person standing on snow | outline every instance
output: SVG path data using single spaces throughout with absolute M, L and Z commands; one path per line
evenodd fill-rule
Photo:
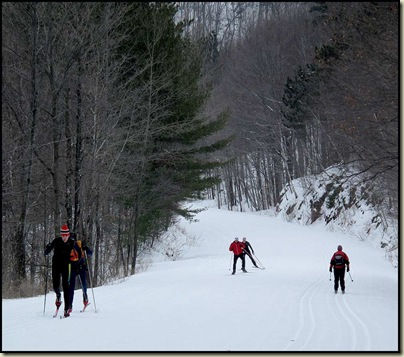
M 346 253 L 341 249 L 343 249 L 341 245 L 338 245 L 337 250 L 332 256 L 330 263 L 329 271 L 332 272 L 332 268 L 334 267 L 334 290 L 336 294 L 338 292 L 339 282 L 340 282 L 341 288 L 343 295 L 345 292 L 345 282 L 344 278 L 345 274 L 345 266 L 347 266 L 347 272 L 351 271 L 350 270 L 350 265 L 349 259 Z
M 245 244 L 241 242 L 239 242 L 238 237 L 235 237 L 234 243 L 233 241 L 229 247 L 229 251 L 231 251 L 234 253 L 233 262 L 233 270 L 232 275 L 234 275 L 236 271 L 236 264 L 238 259 L 240 258 L 242 262 L 242 271 L 246 273 L 245 266 L 245 262 L 243 250 L 245 249 Z
M 246 237 L 243 237 L 242 242 L 245 246 L 244 251 L 244 258 L 245 260 L 245 255 L 249 256 L 249 259 L 250 257 L 252 264 L 253 262 L 254 267 L 258 268 L 257 264 L 256 263 L 251 254 L 251 252 L 254 254 L 254 251 L 251 245 L 246 239 Z M 251 248 L 251 251 L 250 250 Z
M 87 262 L 86 255 L 92 256 L 92 250 L 87 246 L 85 242 L 81 240 L 77 240 L 75 233 L 71 233 L 71 237 L 75 242 L 75 248 L 71 252 L 70 260 L 71 268 L 70 282 L 69 293 L 69 301 L 70 303 L 68 311 L 70 314 L 72 311 L 74 296 L 76 277 L 79 276 L 81 283 L 83 295 L 83 301 L 84 309 L 89 304 L 87 292 L 86 273 L 87 269 Z
M 61 236 L 54 239 L 51 243 L 47 244 L 44 254 L 47 255 L 54 249 L 54 253 L 52 259 L 52 272 L 53 288 L 56 294 L 56 300 L 55 305 L 59 308 L 61 304 L 60 278 L 62 275 L 62 284 L 64 299 L 64 316 L 67 317 L 70 315 L 68 311 L 70 305 L 69 296 L 69 281 L 70 255 L 72 250 L 75 246 L 74 240 L 70 238 L 70 232 L 67 225 L 63 225 L 60 231 Z

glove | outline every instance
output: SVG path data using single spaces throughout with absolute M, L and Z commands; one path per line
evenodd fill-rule
M 47 256 L 50 252 L 52 250 L 52 246 L 51 243 L 48 243 L 46 246 L 46 248 L 44 252 L 44 256 Z
M 347 272 L 351 271 L 350 270 L 349 265 L 347 268 Z
M 330 267 L 329 270 L 329 272 L 332 272 L 332 267 Z

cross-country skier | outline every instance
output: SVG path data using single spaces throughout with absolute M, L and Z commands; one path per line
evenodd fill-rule
M 349 259 L 346 253 L 341 249 L 343 249 L 341 245 L 338 245 L 337 250 L 332 256 L 330 263 L 329 271 L 332 272 L 332 267 L 334 267 L 334 290 L 336 294 L 338 291 L 338 283 L 340 282 L 341 288 L 343 295 L 345 292 L 345 282 L 344 278 L 345 274 L 345 266 L 347 266 L 347 272 L 351 271 L 350 270 L 350 265 Z
M 236 271 L 236 263 L 239 257 L 241 259 L 242 263 L 242 271 L 246 273 L 245 266 L 245 261 L 243 251 L 244 248 L 245 250 L 245 244 L 239 241 L 238 237 L 235 237 L 234 241 L 233 241 L 228 249 L 234 253 L 233 262 L 233 270 L 232 275 L 234 275 Z
M 72 312 L 74 296 L 76 277 L 79 276 L 81 283 L 83 295 L 83 302 L 84 308 L 89 304 L 87 291 L 86 272 L 88 270 L 86 257 L 84 251 L 88 256 L 92 256 L 92 250 L 88 247 L 84 241 L 78 240 L 75 233 L 71 233 L 71 238 L 75 241 L 76 245 L 75 249 L 72 252 L 70 259 L 71 269 L 69 294 L 69 298 L 70 306 L 68 310 L 69 314 Z M 74 253 L 77 252 L 77 254 Z
M 69 314 L 68 309 L 70 304 L 69 297 L 69 280 L 70 254 L 76 243 L 70 237 L 70 231 L 67 225 L 63 225 L 60 231 L 61 236 L 54 239 L 51 243 L 47 244 L 44 254 L 47 255 L 54 249 L 54 253 L 52 259 L 52 272 L 53 288 L 56 294 L 56 300 L 55 305 L 59 308 L 61 304 L 60 277 L 62 276 L 62 285 L 64 297 L 64 316 L 68 318 Z
M 254 266 L 254 267 L 258 268 L 257 264 L 256 263 L 251 254 L 251 251 L 253 255 L 254 253 L 254 251 L 251 245 L 246 239 L 246 237 L 243 237 L 242 242 L 245 246 L 244 251 L 244 259 L 246 255 L 249 257 Z

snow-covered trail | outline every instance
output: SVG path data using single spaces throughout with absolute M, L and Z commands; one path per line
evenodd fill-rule
M 98 313 L 94 313 L 94 303 L 82 315 L 77 307 L 69 319 L 52 319 L 54 294 L 49 292 L 46 315 L 42 317 L 43 297 L 3 301 L 3 351 L 66 351 L 65 340 L 86 330 L 85 343 L 69 344 L 69 350 L 82 351 L 398 351 L 398 274 L 383 257 L 381 252 L 355 238 L 325 231 L 322 227 L 304 226 L 284 222 L 277 218 L 250 213 L 232 212 L 211 208 L 198 214 L 196 223 L 181 222 L 188 232 L 198 238 L 198 244 L 190 248 L 181 260 L 154 263 L 148 270 L 131 277 L 124 282 L 94 289 Z M 247 238 L 254 248 L 256 255 L 267 269 L 261 270 L 253 268 L 250 259 L 246 258 L 247 275 L 238 270 L 235 276 L 230 275 L 231 254 L 228 249 L 235 236 Z M 328 270 L 329 261 L 338 244 L 342 244 L 351 261 L 351 273 L 354 283 L 346 275 L 346 294 L 335 294 Z M 89 294 L 92 301 L 91 288 Z
M 337 233 L 325 232 L 323 228 L 310 226 L 302 226 L 284 222 L 274 218 L 248 213 L 220 211 L 220 216 L 227 233 L 232 232 L 234 236 L 247 237 L 260 260 L 267 267 L 264 271 L 253 269 L 250 260 L 246 258 L 247 270 L 254 273 L 254 277 L 240 275 L 244 287 L 239 303 L 247 307 L 248 312 L 240 320 L 250 322 L 245 324 L 247 332 L 252 324 L 260 324 L 265 333 L 252 350 L 285 351 L 330 351 L 334 350 L 361 351 L 372 351 L 388 350 L 397 345 L 397 333 L 391 336 L 391 329 L 382 326 L 394 326 L 398 329 L 398 283 L 392 267 L 382 257 L 381 253 L 351 237 L 345 237 Z M 346 274 L 346 295 L 333 293 L 333 276 L 328 271 L 330 258 L 339 243 L 343 245 L 351 260 L 351 276 Z M 203 231 L 214 237 L 218 227 L 210 225 L 212 212 L 200 212 L 198 227 L 190 225 L 189 230 L 193 227 L 198 231 Z M 221 251 L 227 248 L 231 240 L 224 239 L 222 248 L 215 248 Z M 253 328 L 251 338 L 258 335 Z M 251 307 L 259 307 L 252 311 Z

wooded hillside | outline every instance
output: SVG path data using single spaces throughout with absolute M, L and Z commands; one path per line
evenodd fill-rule
M 136 273 L 137 258 L 143 250 L 150 249 L 179 215 L 191 217 L 192 213 L 181 209 L 183 200 L 204 195 L 231 209 L 241 209 L 245 204 L 255 211 L 277 206 L 283 188 L 293 179 L 319 173 L 333 164 L 348 165 L 352 174 L 372 183 L 382 198 L 381 207 L 393 217 L 398 217 L 398 152 L 399 144 L 398 85 L 399 2 L 310 3 L 306 2 L 230 3 L 192 2 L 164 3 L 4 2 L 2 6 L 2 257 L 3 297 L 28 296 L 42 292 L 49 262 L 43 255 L 45 245 L 59 234 L 60 226 L 65 223 L 94 250 L 91 273 L 94 286 Z

